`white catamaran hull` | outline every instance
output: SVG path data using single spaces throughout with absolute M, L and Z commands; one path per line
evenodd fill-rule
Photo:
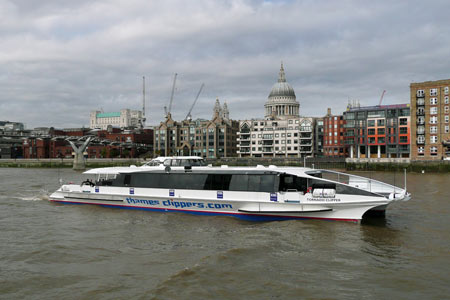
M 377 207 L 385 207 L 389 201 L 383 197 L 378 198 L 352 195 L 337 195 L 332 198 L 316 198 L 310 193 L 287 192 L 269 193 L 255 192 L 247 193 L 232 191 L 215 191 L 181 190 L 134 188 L 123 187 L 64 185 L 50 196 L 50 201 L 62 203 L 81 204 L 88 204 L 129 209 L 136 209 L 167 212 L 171 211 L 205 215 L 228 215 L 250 220 L 274 220 L 295 219 L 299 218 L 340 220 L 357 222 L 361 220 L 364 213 Z

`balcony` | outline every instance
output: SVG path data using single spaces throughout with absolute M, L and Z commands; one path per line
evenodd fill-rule
M 417 99 L 417 103 L 416 101 L 417 106 L 424 106 L 425 105 L 425 101 L 424 98 L 421 98 Z
M 263 140 L 263 145 L 271 145 L 269 146 L 273 145 L 273 140 Z
M 423 109 L 419 109 L 416 111 L 416 115 L 421 116 L 425 115 L 425 110 Z
M 304 142 L 306 141 L 301 141 L 300 144 L 300 146 L 312 146 L 312 141 L 310 141 L 308 142 L 309 141 Z
M 417 131 L 416 133 L 417 135 L 421 135 L 425 134 L 425 127 L 423 126 L 419 126 L 418 128 L 417 126 Z
M 271 147 L 263 147 L 263 153 L 272 153 L 273 152 L 273 148 Z
M 424 125 L 425 124 L 425 120 L 423 119 L 417 119 L 417 124 L 420 125 Z

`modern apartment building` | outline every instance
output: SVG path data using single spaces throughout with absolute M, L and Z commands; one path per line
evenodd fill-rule
M 268 99 L 265 104 L 265 119 L 240 120 L 238 136 L 238 151 L 239 157 L 298 157 L 313 156 L 314 150 L 314 121 L 312 117 L 299 117 L 299 109 L 300 105 L 296 98 L 295 92 L 291 85 L 287 82 L 283 65 L 281 64 L 278 81 L 273 86 L 270 92 Z
M 450 145 L 449 96 L 450 79 L 445 80 L 431 81 L 416 83 L 411 83 L 410 87 L 411 107 L 411 158 L 422 160 L 440 160 L 446 158 L 450 158 Z
M 344 139 L 345 130 L 344 126 L 345 122 L 343 115 L 332 115 L 330 107 L 327 109 L 327 115 L 323 117 L 323 136 L 324 143 L 323 148 L 324 152 L 324 156 L 333 157 L 348 157 L 347 148 Z
M 346 112 L 344 112 L 345 128 L 344 140 L 347 146 L 350 157 L 355 158 L 406 158 L 410 156 L 410 109 L 409 104 L 400 104 L 396 105 L 388 105 L 364 107 L 353 107 L 349 105 Z
M 313 155 L 313 118 L 303 117 L 294 117 L 289 119 L 279 120 L 250 120 L 240 121 L 240 129 L 238 141 L 239 157 L 304 157 Z
M 169 113 L 165 121 L 155 128 L 154 133 L 154 147 L 155 155 L 171 156 L 176 155 L 193 155 L 210 158 L 237 156 L 237 140 L 236 136 L 239 126 L 239 122 L 234 120 L 229 119 L 229 111 L 225 102 L 222 108 L 217 98 L 214 108 L 213 116 L 211 120 L 198 119 L 194 120 L 187 119 L 180 122 L 174 121 Z
M 314 150 L 313 148 L 315 158 L 316 157 L 320 157 L 324 156 L 324 147 L 323 149 L 324 143 L 324 122 L 323 118 L 316 118 L 318 117 L 314 118 L 314 126 L 313 124 L 314 130 L 314 134 L 313 132 L 314 140 Z

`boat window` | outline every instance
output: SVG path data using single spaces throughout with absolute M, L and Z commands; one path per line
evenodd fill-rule
M 182 159 L 180 163 L 181 166 L 186 166 L 190 165 L 189 160 L 187 159 Z
M 307 188 L 307 179 L 305 178 L 287 174 L 281 174 L 280 177 L 279 191 L 283 191 L 294 190 L 304 192 L 306 192 Z
M 124 177 L 124 185 L 126 185 L 126 186 L 130 184 L 131 180 L 131 176 L 130 174 L 126 174 Z
M 208 174 L 207 177 L 204 187 L 205 190 L 229 190 L 230 183 L 232 176 L 231 174 Z
M 325 181 L 316 179 L 308 179 L 308 185 L 312 187 L 313 189 L 318 188 L 336 189 L 336 194 L 345 194 L 358 195 L 371 196 L 375 196 L 375 194 L 361 189 L 349 186 L 342 184 L 330 182 Z
M 174 189 L 209 190 L 251 191 L 256 192 L 273 192 L 276 190 L 277 176 L 273 174 L 254 174 L 250 175 L 242 174 L 210 174 L 188 173 L 135 173 L 131 174 L 121 174 L 113 181 L 112 185 L 117 186 L 128 186 L 149 188 Z
M 237 191 L 247 191 L 248 189 L 248 175 L 233 174 L 230 184 L 230 190 Z
M 180 160 L 175 159 L 171 160 L 171 166 L 180 166 L 181 164 L 181 160 Z

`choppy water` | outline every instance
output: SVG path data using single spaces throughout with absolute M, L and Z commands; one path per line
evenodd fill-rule
M 59 186 L 58 179 L 81 181 L 82 175 L 71 170 L 37 169 L 0 169 L 0 298 L 7 299 L 305 299 L 448 299 L 450 292 L 450 174 L 408 174 L 408 189 L 414 196 L 410 202 L 392 204 L 385 219 L 370 219 L 359 225 L 351 223 L 327 221 L 294 221 L 251 223 L 228 217 L 195 216 L 187 214 L 121 210 L 84 205 L 65 205 L 49 203 L 48 195 Z M 393 182 L 394 173 L 365 173 L 363 174 Z M 402 182 L 402 174 L 396 174 L 396 182 Z

